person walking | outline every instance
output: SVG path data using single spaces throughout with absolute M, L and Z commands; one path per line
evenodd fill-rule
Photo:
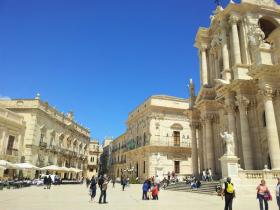
M 100 192 L 102 192 L 102 186 L 104 182 L 104 179 L 103 175 L 100 175 L 98 181 L 98 185 L 100 189 Z
M 108 181 L 106 176 L 104 176 L 104 180 L 102 185 L 101 188 L 101 193 L 99 199 L 99 204 L 103 203 L 102 202 L 102 198 L 103 198 L 103 202 L 104 204 L 109 202 L 106 201 L 106 195 L 107 197 L 106 193 L 108 185 Z
M 115 188 L 115 178 L 113 178 L 112 181 L 113 188 Z
M 142 189 L 143 193 L 142 194 L 142 200 L 148 200 L 148 196 L 147 193 L 149 189 L 148 181 L 146 180 L 143 184 Z
M 124 177 L 121 181 L 122 189 L 122 191 L 124 191 L 126 184 L 127 186 L 127 181 L 125 180 L 128 180 Z
M 90 182 L 90 187 L 89 185 L 90 191 L 91 201 L 94 200 L 94 199 L 96 195 L 96 186 L 97 184 L 94 176 L 93 176 Z
M 43 181 L 44 185 L 44 189 L 47 189 L 48 187 L 48 177 L 46 176 L 44 176 Z
M 52 179 L 50 175 L 49 175 L 47 179 L 47 189 L 51 189 Z
M 235 191 L 233 183 L 232 184 L 231 179 L 229 176 L 224 184 L 223 189 L 221 196 L 223 200 L 223 196 L 225 199 L 225 206 L 224 210 L 232 210 L 233 199 L 235 198 Z
M 153 200 L 158 200 L 158 196 L 159 190 L 158 191 L 158 186 L 155 182 L 153 189 L 152 190 L 152 196 Z
M 280 177 L 277 178 L 278 182 L 276 188 L 276 199 L 278 206 L 279 210 L 280 210 Z
M 271 200 L 271 196 L 268 188 L 266 185 L 266 184 L 265 180 L 261 180 L 261 184 L 258 185 L 257 190 L 257 198 L 259 201 L 260 210 L 264 210 L 263 203 L 265 207 L 265 210 L 269 210 L 268 201 Z

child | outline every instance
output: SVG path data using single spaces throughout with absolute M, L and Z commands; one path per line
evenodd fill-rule
M 152 194 L 153 200 L 158 200 L 158 188 L 157 184 L 154 184 L 154 186 L 152 190 Z

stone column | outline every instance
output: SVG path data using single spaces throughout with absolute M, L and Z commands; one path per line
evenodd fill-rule
M 237 23 L 239 19 L 236 15 L 232 15 L 229 22 L 231 25 L 232 38 L 233 50 L 234 64 L 241 64 L 241 60 L 240 45 L 239 37 L 238 32 Z
M 234 139 L 235 152 L 235 156 L 239 156 L 238 145 L 236 130 L 236 122 L 235 113 L 236 115 L 235 108 L 236 110 L 234 94 L 231 92 L 230 92 L 226 94 L 225 98 L 225 102 L 228 115 L 228 128 L 230 133 L 233 133 Z
M 222 23 L 222 33 L 221 31 L 222 39 L 222 49 L 223 65 L 223 79 L 227 81 L 230 81 L 231 79 L 231 75 L 229 61 L 229 54 L 227 42 L 226 28 L 225 23 Z
M 206 127 L 204 119 L 202 123 L 203 135 L 203 162 L 204 168 L 205 170 L 208 166 L 207 155 L 206 138 Z
M 206 137 L 205 135 L 206 143 L 207 152 L 206 150 L 207 161 L 207 168 L 211 168 L 214 174 L 215 172 L 215 156 L 214 149 L 213 132 L 212 123 L 213 119 L 213 115 L 209 114 L 208 113 L 205 117 Z
M 266 123 L 267 134 L 268 142 L 269 153 L 271 161 L 272 169 L 275 169 L 279 170 L 280 168 L 280 154 L 279 139 L 274 109 L 272 98 L 273 96 L 273 92 L 272 88 L 268 85 L 267 85 L 263 88 L 262 93 L 263 91 L 265 109 Z
M 199 125 L 198 130 L 198 139 L 199 155 L 199 161 L 200 167 L 200 171 L 201 173 L 204 167 L 203 151 L 203 132 L 202 127 L 203 126 Z
M 200 50 L 201 52 L 201 67 L 202 81 L 202 85 L 207 85 L 208 83 L 208 72 L 207 61 L 206 48 L 207 50 L 206 46 L 201 46 Z
M 280 134 L 280 90 L 277 90 L 276 93 L 275 101 L 274 106 L 275 113 L 276 117 L 276 121 L 278 130 L 278 134 Z M 279 143 L 280 145 L 280 142 Z
M 244 21 L 241 21 L 240 24 L 240 36 L 241 34 L 240 38 L 241 58 L 243 64 L 248 64 L 248 59 L 249 57 L 247 49 L 248 48 L 248 44 L 246 39 L 247 35 L 245 31 L 245 26 Z
M 241 132 L 242 144 L 243 155 L 244 165 L 244 169 L 247 170 L 252 170 L 253 168 L 253 157 L 252 152 L 251 143 L 250 136 L 250 132 L 248 123 L 247 110 L 249 103 L 249 101 L 245 96 L 239 95 L 237 97 L 239 107 L 240 117 Z
M 197 137 L 196 133 L 197 129 L 197 125 L 193 123 L 191 125 L 192 142 L 192 161 L 193 175 L 197 177 L 199 175 L 198 164 L 198 156 L 197 141 Z

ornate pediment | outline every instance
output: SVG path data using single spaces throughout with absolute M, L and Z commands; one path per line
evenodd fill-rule
M 241 0 L 241 3 L 246 3 L 260 5 L 273 7 L 278 5 L 275 0 Z
M 178 123 L 174 123 L 171 127 L 171 129 L 176 130 L 183 130 L 183 126 L 182 125 Z

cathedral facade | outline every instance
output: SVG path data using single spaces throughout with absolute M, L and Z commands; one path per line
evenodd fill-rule
M 218 6 L 211 18 L 210 28 L 199 28 L 196 36 L 195 45 L 198 49 L 200 62 L 200 89 L 197 96 L 194 95 L 193 84 L 190 85 L 191 99 L 191 105 L 187 113 L 190 119 L 192 134 L 192 161 L 194 173 L 198 175 L 203 169 L 210 168 L 217 176 L 221 176 L 221 165 L 219 160 L 225 152 L 225 145 L 220 134 L 226 131 L 234 135 L 234 153 L 239 159 L 240 167 L 245 170 L 260 170 L 267 167 L 273 170 L 280 170 L 280 149 L 279 145 L 280 125 L 280 20 L 280 6 L 274 0 L 242 0 L 238 5 L 232 1 L 224 8 Z

